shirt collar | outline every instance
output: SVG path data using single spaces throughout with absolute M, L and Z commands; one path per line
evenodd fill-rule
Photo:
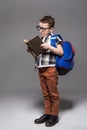
M 42 37 L 42 41 L 45 42 L 46 42 L 49 36 L 53 36 L 53 33 L 49 33 L 48 36 L 44 37 Z

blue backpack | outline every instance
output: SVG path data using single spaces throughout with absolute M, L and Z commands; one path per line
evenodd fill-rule
M 63 41 L 62 37 L 60 37 L 62 36 L 58 34 L 54 34 L 51 38 L 51 45 L 54 47 L 56 47 L 57 37 L 59 37 L 62 41 L 62 45 L 64 53 L 64 55 L 62 56 L 55 55 L 56 63 L 56 67 L 58 71 L 59 76 L 60 75 L 64 75 L 68 73 L 69 71 L 73 69 L 74 65 L 75 61 L 74 63 L 75 50 L 71 43 L 68 41 Z

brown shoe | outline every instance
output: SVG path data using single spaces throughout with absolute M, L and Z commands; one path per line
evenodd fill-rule
M 49 120 L 50 116 L 49 114 L 45 114 L 43 115 L 39 118 L 34 120 L 35 125 L 36 124 L 40 124 L 45 122 Z

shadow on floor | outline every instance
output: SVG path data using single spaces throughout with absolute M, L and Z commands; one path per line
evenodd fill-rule
M 64 111 L 67 110 L 72 109 L 74 105 L 72 100 L 60 99 L 60 111 Z

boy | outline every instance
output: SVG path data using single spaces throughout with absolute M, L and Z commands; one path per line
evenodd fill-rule
M 62 39 L 58 37 L 57 36 L 56 48 L 52 46 L 51 45 L 51 37 L 53 34 L 55 22 L 54 18 L 53 18 L 50 16 L 43 16 L 45 17 L 41 18 L 37 27 L 37 29 L 40 33 L 42 38 L 43 45 L 42 43 L 41 48 L 45 50 L 45 52 L 36 57 L 36 61 L 38 69 L 40 82 L 42 92 L 44 100 L 44 107 L 45 107 L 44 111 L 44 115 L 37 119 L 34 120 L 35 124 L 38 124 L 45 123 L 45 126 L 48 127 L 55 125 L 58 121 L 58 117 L 59 111 L 60 102 L 59 95 L 57 87 L 58 81 L 58 73 L 55 66 L 55 54 L 62 56 L 64 52 L 63 53 L 63 49 L 61 45 Z M 24 42 L 27 42 L 27 39 L 25 39 Z

